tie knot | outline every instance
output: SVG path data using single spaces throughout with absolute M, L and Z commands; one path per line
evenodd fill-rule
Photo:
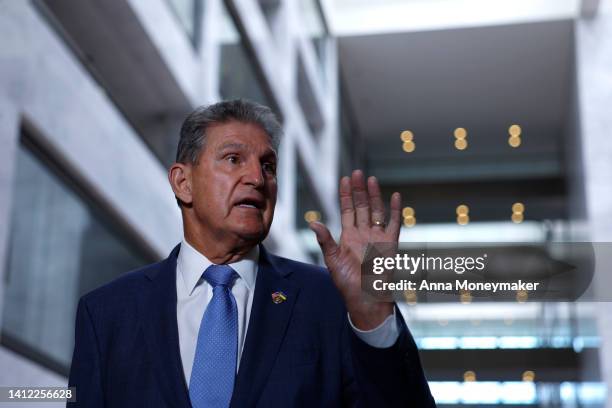
M 203 277 L 211 286 L 215 287 L 221 285 L 231 287 L 234 281 L 238 278 L 238 274 L 234 270 L 234 269 L 227 265 L 216 265 L 212 264 L 203 272 Z

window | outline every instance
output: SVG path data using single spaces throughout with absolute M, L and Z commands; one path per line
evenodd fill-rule
M 354 169 L 365 168 L 365 151 L 364 147 L 366 143 L 364 139 L 356 125 L 357 121 L 354 116 L 354 110 L 350 103 L 346 90 L 345 82 L 340 74 L 339 77 L 339 104 L 338 108 L 339 116 L 340 155 L 339 160 L 339 169 L 341 175 L 350 175 Z
M 314 88 L 314 84 L 311 82 L 306 70 L 302 57 L 298 54 L 297 79 L 297 97 L 305 119 L 311 133 L 316 140 L 319 140 L 321 131 L 324 126 L 324 118 L 322 108 L 319 104 Z
M 296 199 L 295 224 L 298 230 L 306 230 L 306 235 L 313 238 L 315 234 L 309 230 L 308 226 L 311 221 L 319 221 L 325 223 L 327 218 L 317 194 L 309 178 L 308 174 L 300 157 L 300 153 L 296 151 Z M 320 264 L 322 261 L 322 254 L 317 244 L 313 247 L 304 245 L 310 257 L 311 262 Z
M 201 0 L 167 0 L 170 6 L 192 43 L 196 46 L 198 45 L 199 38 L 201 30 L 200 26 L 202 14 L 202 7 L 203 5 Z
M 306 34 L 311 41 L 312 44 L 319 60 L 319 73 L 325 84 L 325 67 L 326 61 L 325 57 L 326 48 L 327 30 L 321 7 L 318 0 L 300 0 L 299 5 L 300 13 Z
M 4 345 L 57 372 L 66 375 L 71 361 L 74 337 L 74 325 L 77 302 L 81 295 L 109 281 L 122 273 L 153 261 L 153 257 L 129 241 L 126 232 L 121 230 L 72 186 L 71 180 L 57 171 L 51 162 L 46 162 L 28 138 L 23 138 L 23 143 L 18 150 L 6 274 L 1 339 Z
M 278 15 L 281 4 L 281 0 L 258 0 L 260 6 L 264 16 L 266 19 L 270 27 L 274 32 L 274 29 Z
M 255 62 L 250 57 L 248 53 L 243 39 L 225 5 L 223 5 L 222 23 L 220 26 L 220 88 L 219 90 L 221 98 L 225 100 L 239 98 L 247 99 L 273 108 L 278 115 L 278 110 L 274 108 L 273 102 L 262 85 L 261 76 L 257 74 Z

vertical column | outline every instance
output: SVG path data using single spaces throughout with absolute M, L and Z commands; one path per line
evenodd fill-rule
M 10 230 L 8 227 L 11 223 L 10 218 L 12 202 L 13 182 L 13 178 L 17 145 L 19 136 L 19 117 L 17 108 L 15 101 L 0 94 L 0 146 L 3 146 L 0 150 L 0 224 L 2 227 L 0 229 L 0 328 L 2 325 L 2 321 L 4 300 L 4 279 L 6 272 L 8 243 Z M 0 77 L 4 77 L 6 72 L 0 67 Z M 11 78 L 11 74 L 5 77 Z M 1 89 L 7 89 L 3 85 Z
M 203 83 L 202 89 L 204 94 L 202 103 L 209 104 L 216 102 L 220 99 L 219 94 L 219 83 L 220 61 L 219 39 L 218 35 L 222 23 L 221 0 L 211 0 L 203 2 L 202 25 L 200 44 L 200 61 L 202 81 Z
M 24 90 L 26 90 L 25 74 L 28 70 L 27 60 L 19 46 L 10 41 L 13 37 L 15 24 L 19 24 L 19 11 L 9 3 L 3 2 L 0 6 L 0 37 L 3 43 L 0 55 L 0 147 L 0 198 L 0 328 L 2 324 L 4 297 L 4 286 L 6 270 L 9 234 L 10 217 L 12 202 L 13 180 L 16 152 L 19 136 L 20 116 Z
M 592 240 L 600 242 L 612 242 L 612 160 L 612 116 L 609 109 L 612 104 L 612 0 L 602 0 L 598 13 L 592 18 L 577 21 L 576 37 L 579 104 L 582 126 L 583 156 L 587 209 Z M 598 307 L 598 326 L 601 339 L 600 359 L 603 379 L 608 384 L 608 390 L 612 389 L 612 303 L 600 303 Z M 612 285 L 612 265 L 604 265 L 600 262 L 597 267 L 597 287 L 608 290 Z M 612 407 L 612 393 L 608 393 L 607 407 Z
M 0 327 L 2 327 L 3 308 L 5 301 L 5 282 L 7 262 L 8 244 L 10 237 L 10 217 L 13 199 L 13 181 L 16 155 L 19 137 L 21 107 L 23 103 L 23 95 L 28 88 L 24 79 L 28 70 L 28 62 L 17 42 L 10 41 L 15 36 L 14 26 L 20 23 L 19 10 L 10 2 L 0 2 L 0 38 L 2 38 L 2 51 L 0 55 L 0 147 L 0 199 Z
M 340 128 L 339 95 L 339 85 L 338 46 L 335 38 L 328 38 L 327 43 L 325 60 L 327 61 L 325 68 L 327 80 L 325 106 L 323 107 L 325 114 L 325 123 L 324 136 L 321 147 L 323 151 L 325 170 L 324 174 L 328 175 L 326 190 L 336 200 L 337 194 L 339 177 L 340 157 Z M 330 226 L 332 230 L 341 231 L 339 209 L 335 206 L 337 213 L 329 215 L 332 222 Z

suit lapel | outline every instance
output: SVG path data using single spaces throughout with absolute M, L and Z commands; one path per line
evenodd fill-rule
M 160 378 L 159 385 L 161 391 L 170 406 L 190 407 L 190 401 L 182 367 L 178 337 L 176 283 L 176 263 L 180 245 L 177 245 L 168 258 L 159 264 L 158 268 L 147 272 L 147 277 L 151 280 L 152 286 L 149 291 L 143 312 L 146 316 L 145 329 L 147 333 L 146 339 L 150 346 L 152 355 L 157 366 L 157 374 Z
M 232 406 L 255 406 L 274 363 L 281 344 L 285 336 L 286 331 L 299 290 L 287 277 L 292 271 L 282 270 L 275 265 L 274 260 L 260 244 L 260 260 L 250 318 L 239 370 L 232 400 Z M 276 292 L 283 292 L 287 299 L 280 303 L 274 303 L 271 296 Z

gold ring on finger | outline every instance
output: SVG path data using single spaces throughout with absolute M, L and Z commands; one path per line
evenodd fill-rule
M 373 225 L 375 226 L 384 228 L 386 225 L 384 221 L 376 220 L 374 222 L 373 220 Z

